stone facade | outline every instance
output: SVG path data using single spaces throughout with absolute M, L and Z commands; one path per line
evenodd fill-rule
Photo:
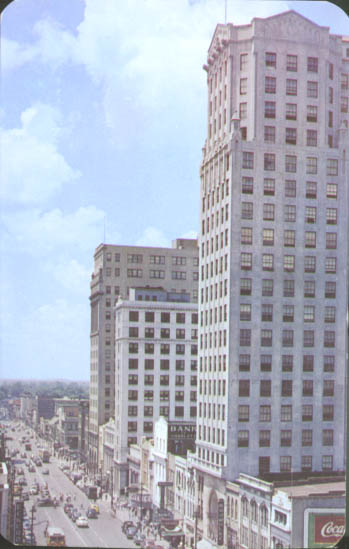
M 114 417 L 115 391 L 114 348 L 113 344 L 115 336 L 113 316 L 113 308 L 119 296 L 128 299 L 130 286 L 162 286 L 168 291 L 178 292 L 185 291 L 189 293 L 191 302 L 197 302 L 198 270 L 198 257 L 197 240 L 178 239 L 173 242 L 172 248 L 125 246 L 101 244 L 96 250 L 94 256 L 94 269 L 92 274 L 90 302 L 91 308 L 90 355 L 90 408 L 89 431 L 89 462 L 91 470 L 98 470 L 98 427 Z
M 201 165 L 201 213 L 199 298 L 200 340 L 196 470 L 199 479 L 198 507 L 214 517 L 216 500 L 224 496 L 219 479 L 235 480 L 241 472 L 260 477 L 267 473 L 343 471 L 345 462 L 345 373 L 347 365 L 348 243 L 348 107 L 349 53 L 348 42 L 292 11 L 266 19 L 253 19 L 249 26 L 217 25 L 210 47 L 206 66 L 208 87 L 208 133 Z M 203 518 L 204 537 L 217 543 L 217 531 Z

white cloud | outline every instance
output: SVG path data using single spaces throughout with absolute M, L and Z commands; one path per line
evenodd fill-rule
M 103 239 L 103 232 L 105 213 L 94 206 L 88 206 L 80 208 L 72 213 L 65 213 L 58 208 L 45 212 L 35 209 L 15 212 L 10 215 L 4 215 L 3 220 L 7 234 L 7 239 L 4 238 L 4 245 L 8 250 L 13 241 L 18 250 L 26 251 L 35 256 L 43 257 L 47 254 L 64 250 L 75 254 L 83 252 L 91 252 Z
M 76 259 L 69 259 L 58 262 L 51 261 L 45 264 L 45 269 L 59 285 L 73 293 L 76 296 L 80 295 L 85 298 L 89 291 L 89 283 L 91 275 L 91 271 L 92 257 L 91 257 L 88 268 Z
M 137 240 L 135 245 L 139 246 L 162 247 L 170 247 L 171 243 L 167 237 L 166 237 L 162 231 L 154 227 L 147 227 L 144 231 L 142 235 Z
M 189 114 L 199 108 L 198 97 L 203 101 L 202 90 L 205 75 L 201 68 L 206 59 L 206 55 L 216 23 L 224 21 L 224 2 L 220 0 L 206 0 L 194 2 L 187 0 L 157 0 L 117 2 L 113 0 L 85 0 L 85 13 L 75 35 L 48 18 L 38 22 L 33 29 L 38 39 L 33 44 L 23 45 L 9 41 L 5 42 L 4 56 L 8 67 L 17 67 L 21 64 L 35 59 L 54 68 L 65 63 L 78 63 L 83 65 L 94 83 L 102 86 L 104 98 L 103 105 L 106 123 L 111 127 L 125 132 L 125 138 L 133 125 L 137 127 L 143 123 L 145 128 L 154 118 L 154 110 L 161 119 L 161 111 L 165 109 L 168 117 L 171 112 L 171 105 L 176 103 L 177 109 Z M 251 1 L 237 0 L 228 4 L 228 20 L 236 24 L 248 23 L 254 17 L 263 17 L 289 9 L 286 1 Z
M 30 372 L 35 370 L 35 375 L 42 378 L 49 377 L 53 378 L 68 377 L 87 377 L 89 354 L 88 348 L 89 318 L 89 309 L 88 300 L 84 305 L 69 302 L 64 299 L 58 299 L 51 303 L 44 304 L 34 310 L 19 323 L 21 336 L 21 348 L 18 352 L 24 359 L 19 364 L 26 369 L 27 376 L 30 377 Z M 37 357 L 41 357 L 42 364 L 45 370 L 38 372 Z M 24 377 L 26 372 L 21 372 Z
M 70 167 L 57 147 L 57 143 L 67 130 L 61 123 L 60 113 L 50 105 L 37 104 L 25 110 L 21 115 L 21 128 L 2 130 L 2 161 L 1 172 L 2 184 L 0 190 L 0 197 L 10 203 L 25 204 L 39 204 L 44 203 L 62 188 L 65 184 L 74 182 L 81 176 L 80 172 Z

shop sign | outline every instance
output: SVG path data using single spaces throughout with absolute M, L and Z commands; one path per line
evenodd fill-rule
M 184 424 L 169 424 L 168 427 L 168 435 L 169 439 L 178 438 L 182 439 L 185 438 L 195 438 L 196 434 L 196 425 L 194 424 L 186 424 L 182 423 Z
M 343 536 L 345 532 L 345 514 L 333 513 L 327 512 L 329 513 L 310 513 L 308 519 L 309 520 L 308 527 L 308 548 L 314 548 L 327 547 L 338 542 Z

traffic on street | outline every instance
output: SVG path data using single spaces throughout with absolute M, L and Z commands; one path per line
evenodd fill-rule
M 146 528 L 130 513 L 130 509 L 118 504 L 112 508 L 109 494 L 104 494 L 103 498 L 97 498 L 99 491 L 86 488 L 85 483 L 89 482 L 83 470 L 79 470 L 78 464 L 70 459 L 63 460 L 57 456 L 53 456 L 47 442 L 42 439 L 30 428 L 19 422 L 7 424 L 6 433 L 6 446 L 14 467 L 13 494 L 15 499 L 24 501 L 22 536 L 24 545 L 83 547 L 99 547 L 130 548 L 139 547 L 149 549 L 167 549 L 168 543 L 160 538 L 159 533 L 150 527 Z

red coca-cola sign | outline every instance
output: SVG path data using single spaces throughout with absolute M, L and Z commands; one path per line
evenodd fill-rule
M 345 516 L 337 514 L 319 514 L 314 516 L 314 543 L 335 543 L 344 535 L 345 531 Z

